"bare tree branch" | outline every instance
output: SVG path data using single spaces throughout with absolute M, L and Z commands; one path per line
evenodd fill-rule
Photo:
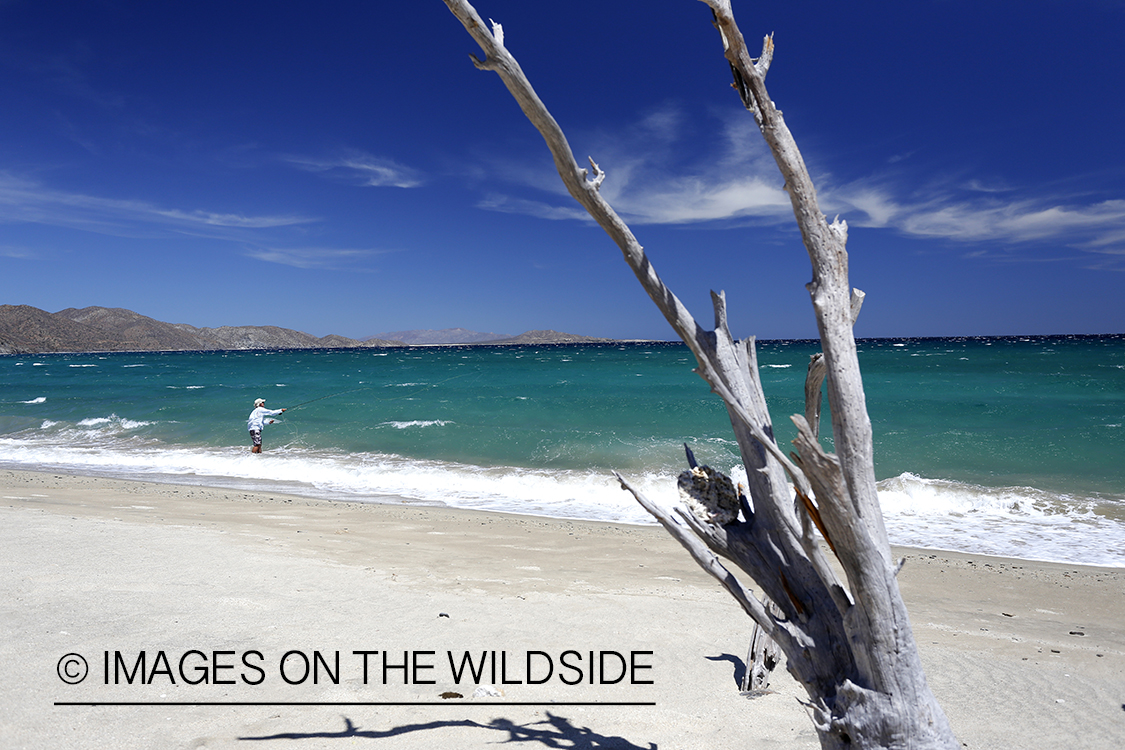
M 729 479 L 696 463 L 689 450 L 690 475 L 680 481 L 698 495 L 701 505 L 691 512 L 677 507 L 678 518 L 650 502 L 618 475 L 623 486 L 678 540 L 701 566 L 724 585 L 744 609 L 785 652 L 787 669 L 806 687 L 809 710 L 824 748 L 956 748 L 947 720 L 927 686 L 897 582 L 875 487 L 872 439 L 852 329 L 864 295 L 848 285 L 847 223 L 827 220 L 818 207 L 815 188 L 788 128 L 765 88 L 764 80 L 774 56 L 773 36 L 765 37 L 760 58 L 752 60 L 727 0 L 701 0 L 710 6 L 740 98 L 753 114 L 781 172 L 812 267 L 812 280 L 808 285 L 824 355 L 808 375 L 805 415 L 792 418 L 799 429 L 792 460 L 777 446 L 757 368 L 754 340 L 735 341 L 728 328 L 724 293 L 713 293 L 714 330 L 701 326 L 657 274 L 636 237 L 598 192 L 606 175 L 591 158 L 594 177 L 579 166 L 562 132 L 505 46 L 499 23 L 487 30 L 474 8 L 462 0 L 443 0 L 480 46 L 486 59 L 472 58 L 477 68 L 496 72 L 546 142 L 567 189 L 616 243 L 645 291 L 696 357 L 699 373 L 726 405 L 746 471 L 749 497 L 732 498 Z M 821 380 L 826 384 L 836 455 L 825 452 L 818 441 Z M 718 558 L 728 559 L 751 578 L 778 609 L 771 614 Z M 813 532 L 814 526 L 830 544 L 847 577 L 848 589 L 838 581 Z

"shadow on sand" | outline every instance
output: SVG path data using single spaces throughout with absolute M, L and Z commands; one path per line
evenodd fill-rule
M 724 653 L 720 656 L 713 656 L 704 657 L 709 661 L 715 662 L 722 661 L 729 661 L 733 666 L 733 678 L 736 686 L 741 686 L 746 670 L 746 666 L 744 661 L 738 657 L 733 655 Z
M 341 731 L 301 732 L 288 732 L 265 736 L 238 737 L 244 741 L 253 741 L 350 738 L 383 739 L 421 731 L 435 730 L 450 727 L 476 728 L 506 733 L 507 737 L 497 740 L 501 742 L 516 742 L 537 743 L 549 748 L 564 748 L 568 750 L 657 750 L 657 745 L 653 743 L 643 746 L 634 744 L 621 737 L 601 735 L 586 727 L 575 726 L 566 718 L 546 712 L 547 719 L 521 725 L 507 719 L 499 718 L 487 723 L 465 720 L 436 721 L 398 726 L 385 730 L 364 730 L 354 725 L 350 718 L 344 717 L 345 727 Z

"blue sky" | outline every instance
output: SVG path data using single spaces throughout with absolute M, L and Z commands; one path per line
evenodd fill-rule
M 0 0 L 0 302 L 50 310 L 101 304 L 196 326 L 271 325 L 357 337 L 401 329 L 461 327 L 510 334 L 543 327 L 593 336 L 670 339 L 672 332 L 640 290 L 614 245 L 565 193 L 543 143 L 494 74 L 475 70 L 467 56 L 480 50 L 441 1 L 303 3 Z M 848 220 L 852 283 L 869 295 L 856 328 L 859 337 L 1125 332 L 1125 0 L 848 2 L 734 0 L 735 14 L 753 49 L 771 31 L 777 48 L 767 82 L 814 175 L 825 212 Z M 811 275 L 777 171 L 737 96 L 706 6 L 693 0 L 539 2 L 479 0 L 477 10 L 504 26 L 505 41 L 564 130 L 580 161 L 591 155 L 608 174 L 601 191 L 630 223 L 662 275 L 702 321 L 710 323 L 709 289 L 726 289 L 735 336 L 808 337 L 816 333 L 804 285 Z

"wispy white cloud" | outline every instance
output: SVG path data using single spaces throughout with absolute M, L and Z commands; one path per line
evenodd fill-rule
M 1018 243 L 1057 240 L 1070 247 L 1100 247 L 1119 243 L 1125 235 L 1125 200 L 1105 200 L 1085 203 L 1056 196 L 1025 197 L 1021 191 L 1011 191 L 1006 201 L 995 192 L 978 195 L 955 195 L 947 191 L 936 191 L 929 195 L 903 199 L 896 197 L 892 188 L 853 184 L 825 190 L 821 196 L 827 210 L 843 214 L 851 225 L 895 229 L 908 235 L 966 242 Z
M 792 216 L 789 202 L 772 159 L 748 117 L 730 118 L 724 122 L 718 140 L 712 133 L 706 137 L 714 143 L 688 143 L 687 131 L 692 125 L 676 108 L 666 107 L 645 114 L 638 122 L 619 133 L 582 134 L 577 140 L 607 173 L 600 192 L 621 216 L 634 224 L 684 224 L 752 218 L 769 221 L 783 221 Z M 496 190 L 478 204 L 484 209 L 521 213 L 552 219 L 589 218 L 567 195 L 556 175 L 542 167 L 550 162 L 531 162 L 505 157 L 489 159 L 488 176 L 544 193 L 542 200 L 500 195 Z
M 196 223 L 209 226 L 224 227 L 257 228 L 268 228 L 307 223 L 311 220 L 291 216 L 248 216 L 237 214 L 223 214 L 201 211 L 193 211 L 187 212 L 173 209 L 167 210 L 155 209 L 154 213 L 174 221 L 180 221 L 190 224 Z
M 647 186 L 622 194 L 617 204 L 624 215 L 641 223 L 658 224 L 685 224 L 753 217 L 771 220 L 779 220 L 792 216 L 787 194 L 776 185 L 756 177 L 709 180 L 704 175 L 681 178 L 673 178 L 664 184 Z
M 963 188 L 968 191 L 984 193 L 1001 193 L 1013 191 L 1015 189 L 1013 186 L 1001 183 L 995 180 L 988 182 L 978 178 L 973 178 L 964 183 Z
M 36 223 L 75 228 L 117 236 L 140 236 L 163 232 L 198 234 L 224 230 L 273 228 L 311 223 L 316 219 L 295 215 L 250 215 L 162 207 L 145 201 L 109 198 L 53 189 L 31 180 L 0 172 L 0 223 Z
M 620 136 L 584 135 L 578 138 L 608 173 L 600 192 L 627 221 L 638 224 L 683 224 L 745 220 L 791 224 L 792 210 L 776 167 L 751 119 L 743 115 L 722 118 L 719 136 L 690 134 L 691 122 L 670 108 L 646 116 Z M 883 228 L 918 238 L 937 238 L 967 243 L 1021 243 L 1050 241 L 1075 250 L 1106 252 L 1125 243 L 1125 200 L 1090 200 L 1080 196 L 1052 195 L 1043 190 L 1013 185 L 996 177 L 964 179 L 955 184 L 934 184 L 931 177 L 908 173 L 899 165 L 891 172 L 843 183 L 831 175 L 814 175 L 823 212 L 830 216 L 839 215 L 855 227 Z M 583 215 L 563 208 L 574 205 L 554 176 L 556 187 L 544 189 L 542 168 L 532 176 L 526 166 L 505 168 L 499 159 L 489 173 L 526 188 L 543 191 L 542 201 L 493 194 L 479 204 L 484 208 L 564 220 Z
M 608 174 L 601 191 L 627 220 L 642 224 L 685 224 L 753 218 L 758 220 L 781 221 L 791 217 L 790 204 L 775 166 L 752 121 L 747 117 L 727 117 L 721 121 L 719 133 L 693 139 L 689 131 L 691 123 L 677 110 L 666 108 L 647 116 L 620 139 L 600 139 L 592 144 L 603 156 Z
M 246 255 L 261 261 L 280 264 L 303 269 L 332 270 L 357 270 L 357 264 L 372 257 L 390 252 L 386 250 L 370 249 L 352 249 L 304 247 L 302 248 L 253 248 L 246 251 Z
M 477 204 L 482 209 L 506 213 L 533 216 L 539 218 L 554 220 L 570 220 L 591 221 L 590 217 L 585 210 L 575 203 L 571 205 L 532 200 L 497 193 L 491 194 L 480 200 Z
M 327 177 L 365 187 L 388 187 L 411 188 L 420 186 L 423 182 L 421 174 L 418 170 L 400 164 L 391 159 L 376 156 L 361 151 L 351 150 L 343 154 L 327 158 L 298 156 L 291 155 L 282 157 L 284 161 L 304 170 L 322 174 Z
M 23 247 L 7 245 L 0 245 L 0 257 L 20 259 L 31 259 L 37 257 L 37 253 L 27 248 Z

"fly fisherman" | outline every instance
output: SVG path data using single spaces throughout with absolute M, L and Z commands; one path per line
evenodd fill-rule
M 259 398 L 254 401 L 255 408 L 249 415 L 247 424 L 252 442 L 252 453 L 262 453 L 262 439 L 261 434 L 265 423 L 272 424 L 274 420 L 271 419 L 267 421 L 267 417 L 277 416 L 286 411 L 285 408 L 275 410 L 265 409 L 265 399 Z

